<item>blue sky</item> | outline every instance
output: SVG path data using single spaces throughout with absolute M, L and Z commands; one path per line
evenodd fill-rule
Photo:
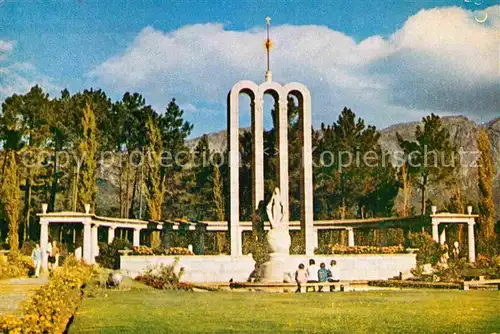
M 313 95 L 313 119 L 315 123 L 334 121 L 345 104 L 361 116 L 380 127 L 407 120 L 416 120 L 431 111 L 444 115 L 463 114 L 481 123 L 500 114 L 497 95 L 499 79 L 498 60 L 498 33 L 499 7 L 490 2 L 458 1 L 219 1 L 94 1 L 78 0 L 54 1 L 0 0 L 0 99 L 13 92 L 23 93 L 29 84 L 38 83 L 53 95 L 66 86 L 72 92 L 93 86 L 102 88 L 116 100 L 127 90 L 139 91 L 159 112 L 173 96 L 185 108 L 187 118 L 195 124 L 195 134 L 223 129 L 225 125 L 225 94 L 238 79 L 262 80 L 265 65 L 263 48 L 265 17 L 271 16 L 276 49 L 273 54 L 272 64 L 275 80 L 281 82 L 292 80 L 302 81 L 310 87 Z M 489 14 L 486 23 L 475 22 L 474 16 L 482 18 L 485 11 Z M 478 43 L 485 46 L 471 55 L 468 50 Z M 458 59 L 447 62 L 451 54 Z M 249 117 L 242 116 L 243 125 Z M 424 30 L 434 25 L 430 33 Z M 446 20 L 446 25 L 435 21 Z M 451 98 L 441 98 L 447 93 Z

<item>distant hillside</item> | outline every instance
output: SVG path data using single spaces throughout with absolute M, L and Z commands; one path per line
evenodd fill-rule
M 477 168 L 472 167 L 477 157 L 477 150 L 476 141 L 478 132 L 481 127 L 485 128 L 490 138 L 492 145 L 494 162 L 496 169 L 496 176 L 494 186 L 495 203 L 497 204 L 497 216 L 500 220 L 500 117 L 484 125 L 479 125 L 463 116 L 454 116 L 450 117 L 443 117 L 443 124 L 449 130 L 453 144 L 464 152 L 462 161 L 463 165 L 461 168 L 462 181 L 462 190 L 465 196 L 474 202 L 477 200 Z M 391 153 L 400 150 L 396 137 L 396 133 L 400 134 L 406 139 L 414 139 L 414 135 L 415 129 L 419 122 L 413 122 L 393 125 L 387 128 L 380 130 L 381 136 L 380 143 L 383 149 Z M 210 149 L 218 151 L 223 151 L 227 148 L 226 130 L 207 134 L 209 142 Z M 439 198 L 439 201 L 435 204 L 442 208 L 444 204 L 451 197 L 452 191 L 442 186 L 429 189 L 430 198 Z M 415 190 L 413 196 L 411 203 L 415 208 L 418 213 L 420 206 L 419 199 L 420 195 Z M 198 142 L 200 138 L 194 138 L 187 143 L 190 148 L 194 148 Z

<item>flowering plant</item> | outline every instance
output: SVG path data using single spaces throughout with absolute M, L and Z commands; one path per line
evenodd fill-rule
M 183 267 L 177 270 L 178 266 L 177 260 L 175 264 L 169 265 L 160 265 L 146 269 L 141 275 L 136 278 L 136 280 L 142 282 L 147 285 L 151 286 L 157 289 L 176 290 L 192 290 L 192 284 L 185 282 L 180 282 L 184 272 Z
M 194 253 L 190 250 L 186 248 L 178 247 L 170 247 L 172 248 L 168 248 L 165 253 L 167 255 L 194 255 Z
M 30 261 L 30 258 L 21 256 L 19 253 L 12 253 L 6 256 L 0 256 L 0 279 L 13 278 L 19 277 L 28 276 L 29 272 L 34 269 Z
M 132 247 L 133 255 L 154 255 L 153 249 L 147 246 L 143 245 L 139 246 L 134 246 Z
M 392 246 L 379 247 L 375 246 L 347 246 L 336 244 L 329 244 L 326 250 L 327 254 L 390 254 L 405 253 L 405 249 L 402 245 Z
M 14 315 L 6 315 L 0 318 L 0 332 L 5 333 L 60 333 L 64 332 L 66 325 L 78 306 L 84 284 L 88 281 L 92 274 L 92 267 L 82 265 L 74 261 L 66 261 L 65 265 L 56 269 L 53 273 L 49 283 L 38 290 L 33 297 L 25 302 L 22 308 L 22 316 L 18 317 Z

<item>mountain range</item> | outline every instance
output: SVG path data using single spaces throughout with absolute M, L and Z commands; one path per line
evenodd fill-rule
M 494 188 L 494 201 L 496 205 L 497 218 L 500 219 L 500 117 L 485 124 L 479 124 L 462 116 L 442 117 L 443 126 L 448 129 L 452 143 L 461 154 L 461 164 L 459 173 L 460 177 L 462 198 L 469 204 L 475 204 L 478 200 L 477 169 L 475 165 L 478 155 L 476 140 L 480 129 L 484 128 L 490 138 L 495 169 Z M 383 150 L 391 154 L 401 150 L 395 133 L 399 133 L 405 140 L 415 140 L 415 130 L 419 122 L 399 123 L 380 130 L 381 136 L 379 142 Z M 449 199 L 456 190 L 443 185 L 431 185 L 429 189 L 428 198 L 432 200 L 434 205 L 438 205 L 438 210 L 442 210 Z M 221 131 L 207 134 L 210 149 L 222 152 L 227 148 L 227 131 Z M 414 207 L 415 212 L 420 212 L 420 193 L 415 190 L 412 195 L 410 206 Z M 188 141 L 187 146 L 192 149 L 196 146 L 201 136 Z M 399 194 L 396 203 L 401 200 Z

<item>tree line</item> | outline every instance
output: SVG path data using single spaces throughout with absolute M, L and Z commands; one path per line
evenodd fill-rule
M 224 220 L 228 201 L 228 177 L 227 152 L 220 152 L 216 160 L 207 135 L 202 136 L 192 151 L 186 145 L 194 125 L 184 119 L 184 114 L 173 98 L 163 111 L 154 110 L 141 94 L 125 92 L 121 100 L 113 101 L 101 90 L 90 89 L 72 94 L 64 89 L 59 97 L 51 98 L 37 85 L 24 95 L 15 94 L 5 99 L 0 115 L 0 190 L 1 194 L 0 233 L 4 239 L 8 230 L 10 248 L 17 248 L 20 240 L 37 240 L 39 233 L 36 215 L 42 203 L 48 203 L 48 211 L 82 211 L 87 202 L 98 215 L 156 220 L 186 217 L 207 220 Z M 409 200 L 413 191 L 421 193 L 421 214 L 428 212 L 430 201 L 427 195 L 430 186 L 441 183 L 459 189 L 458 161 L 448 132 L 437 115 L 425 117 L 421 126 L 417 127 L 414 141 L 397 136 L 403 153 L 398 164 L 380 146 L 380 134 L 374 126 L 368 125 L 351 110 L 344 107 L 337 120 L 313 130 L 314 190 L 314 219 L 397 216 L 413 215 Z M 290 219 L 300 219 L 300 166 L 301 160 L 299 108 L 295 100 L 288 99 L 288 128 L 290 194 Z M 481 166 L 478 170 L 479 187 L 482 198 L 479 208 L 482 214 L 481 230 L 493 237 L 494 211 L 491 182 L 493 177 L 491 150 L 486 133 L 482 132 L 478 142 L 481 152 Z M 240 211 L 242 220 L 250 220 L 253 214 L 251 206 L 251 159 L 252 135 L 243 130 L 240 136 L 241 167 L 240 172 Z M 265 158 L 265 192 L 269 197 L 277 183 L 276 175 L 278 159 L 276 128 L 278 105 L 272 109 L 273 129 L 264 132 Z M 466 202 L 458 191 L 449 204 L 463 207 Z M 169 157 L 179 156 L 182 163 L 164 164 L 167 152 Z M 394 202 L 399 192 L 404 199 L 402 207 L 395 207 Z M 443 158 L 428 163 L 436 155 Z

